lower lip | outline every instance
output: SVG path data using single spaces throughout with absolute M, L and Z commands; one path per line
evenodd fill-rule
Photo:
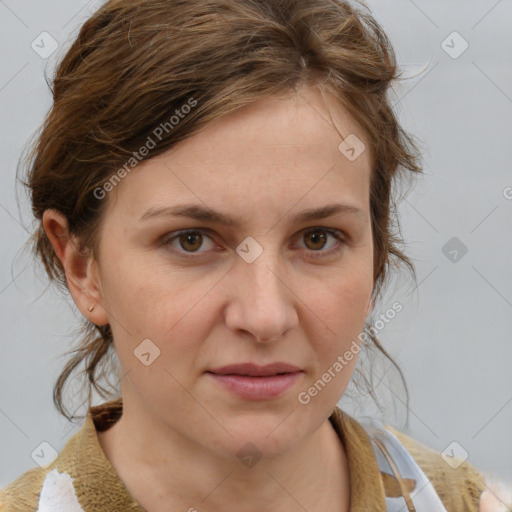
M 264 377 L 245 376 L 235 375 L 221 375 L 208 372 L 213 378 L 227 389 L 242 398 L 253 400 L 267 400 L 277 397 L 292 387 L 302 375 L 302 371 Z

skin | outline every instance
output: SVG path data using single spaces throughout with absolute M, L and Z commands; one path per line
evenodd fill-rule
M 512 486 L 506 484 L 502 482 L 496 482 L 496 481 L 489 485 L 489 490 L 484 490 L 480 498 L 479 511 L 482 512 L 506 512 L 512 510 Z
M 258 101 L 216 121 L 163 154 L 139 164 L 107 196 L 108 206 L 101 224 L 99 254 L 87 256 L 76 251 L 76 241 L 68 233 L 66 220 L 58 211 L 46 210 L 43 225 L 65 269 L 71 294 L 81 313 L 98 325 L 110 324 L 121 367 L 122 417 L 111 429 L 98 435 L 102 449 L 134 498 L 149 511 L 177 510 L 312 511 L 350 510 L 350 479 L 345 450 L 328 419 L 351 378 L 358 357 L 354 357 L 306 406 L 298 402 L 298 394 L 311 386 L 357 338 L 372 307 L 373 271 L 373 247 L 369 206 L 370 151 L 366 150 L 352 162 L 337 149 L 343 137 L 353 134 L 365 142 L 364 132 L 335 98 L 326 96 L 327 105 L 316 88 L 306 88 L 299 92 Z M 275 399 L 257 401 L 242 399 L 221 387 L 205 371 L 223 365 L 250 361 L 261 365 L 276 361 L 292 363 L 304 371 L 293 387 Z M 148 209 L 187 203 L 208 207 L 239 220 L 241 226 L 233 227 L 182 217 L 164 216 L 138 221 Z M 323 219 L 297 223 L 292 217 L 305 210 L 333 203 L 343 203 L 359 209 L 359 214 L 339 213 Z M 235 248 L 250 235 L 264 248 L 262 254 L 250 264 L 238 255 Z M 133 354 L 137 346 L 148 337 L 160 350 L 160 355 L 147 367 Z M 250 469 L 241 463 L 236 453 L 249 442 L 256 446 L 262 458 Z M 185 237 L 175 237 L 179 229 L 208 229 L 203 236 L 188 243 Z M 326 227 L 340 232 L 343 242 L 326 233 Z M 317 238 L 305 232 L 314 227 Z M 334 127 L 329 111 L 337 121 Z

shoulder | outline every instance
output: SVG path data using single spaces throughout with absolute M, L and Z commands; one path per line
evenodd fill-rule
M 43 468 L 33 468 L 24 473 L 4 488 L 0 490 L 0 512 L 14 512 L 32 510 L 36 511 L 38 507 L 39 495 L 48 471 Z
M 47 466 L 33 468 L 22 474 L 6 486 L 0 490 L 0 512 L 22 512 L 32 511 L 45 512 L 61 510 L 60 505 L 64 503 L 66 512 L 83 512 L 76 497 L 73 481 L 79 473 L 79 468 L 77 462 L 77 447 L 83 436 L 84 428 L 70 438 L 55 460 Z
M 443 457 L 441 453 L 423 444 L 417 440 L 389 426 L 386 426 L 399 440 L 415 460 L 432 484 L 443 504 L 448 512 L 466 511 L 471 512 L 479 512 L 480 497 L 487 487 L 484 475 L 467 461 L 454 457 Z
M 0 512 L 25 512 L 29 511 L 48 512 L 64 511 L 69 512 L 84 512 L 76 495 L 73 483 L 73 478 L 65 471 L 60 472 L 56 469 L 43 470 L 39 468 L 30 470 L 19 477 L 13 482 L 0 491 Z
M 109 512 L 131 510 L 143 510 L 131 496 L 103 452 L 96 433 L 106 429 L 119 417 L 121 410 L 119 404 L 115 401 L 90 408 L 81 429 L 69 439 L 54 461 L 49 466 L 30 469 L 0 491 L 0 512 L 64 512 L 105 511 Z

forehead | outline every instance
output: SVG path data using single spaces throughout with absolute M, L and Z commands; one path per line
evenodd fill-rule
M 132 215 L 142 214 L 147 208 L 172 205 L 178 202 L 202 202 L 214 208 L 239 207 L 256 213 L 263 208 L 278 209 L 300 202 L 304 208 L 317 206 L 318 201 L 326 203 L 346 199 L 347 203 L 357 203 L 363 209 L 368 209 L 371 157 L 365 134 L 339 101 L 327 94 L 324 98 L 315 87 L 283 96 L 265 98 L 210 123 L 203 129 L 157 157 L 140 163 L 113 191 L 116 196 L 114 203 Z M 357 151 L 355 160 L 349 150 L 351 145 Z
M 298 93 L 289 93 L 260 100 L 237 110 L 209 124 L 200 132 L 171 149 L 167 154 L 174 154 L 174 159 L 179 159 L 185 154 L 186 161 L 193 151 L 199 148 L 203 150 L 193 156 L 202 161 L 215 161 L 221 163 L 228 161 L 260 161 L 267 166 L 271 166 L 274 159 L 280 167 L 286 159 L 292 164 L 306 158 L 326 163 L 346 162 L 349 155 L 340 150 L 339 145 L 345 138 L 353 141 L 355 136 L 366 148 L 352 165 L 346 167 L 362 170 L 370 164 L 370 153 L 365 134 L 363 130 L 339 100 L 326 92 L 322 95 L 316 87 L 302 88 Z

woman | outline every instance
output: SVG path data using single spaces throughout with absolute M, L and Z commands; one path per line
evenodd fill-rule
M 29 470 L 0 493 L 0 510 L 122 511 L 127 510 L 361 511 L 376 510 L 494 510 L 484 477 L 468 463 L 447 464 L 440 455 L 392 428 L 361 424 L 336 407 L 353 374 L 360 349 L 374 346 L 387 356 L 375 335 L 365 336 L 365 323 L 379 297 L 390 265 L 400 262 L 413 267 L 398 247 L 399 237 L 393 230 L 392 182 L 402 175 L 420 173 L 419 156 L 413 140 L 402 130 L 385 96 L 396 75 L 395 58 L 387 37 L 369 13 L 333 0 L 159 2 L 155 1 L 111 0 L 87 21 L 57 69 L 53 87 L 54 103 L 32 154 L 27 181 L 39 226 L 33 244 L 51 279 L 67 289 L 86 321 L 80 348 L 61 374 L 54 390 L 55 404 L 66 417 L 72 418 L 63 403 L 63 385 L 83 361 L 91 387 L 108 397 L 100 382 L 114 353 L 118 360 L 119 397 L 89 409 L 85 424 L 48 467 Z

